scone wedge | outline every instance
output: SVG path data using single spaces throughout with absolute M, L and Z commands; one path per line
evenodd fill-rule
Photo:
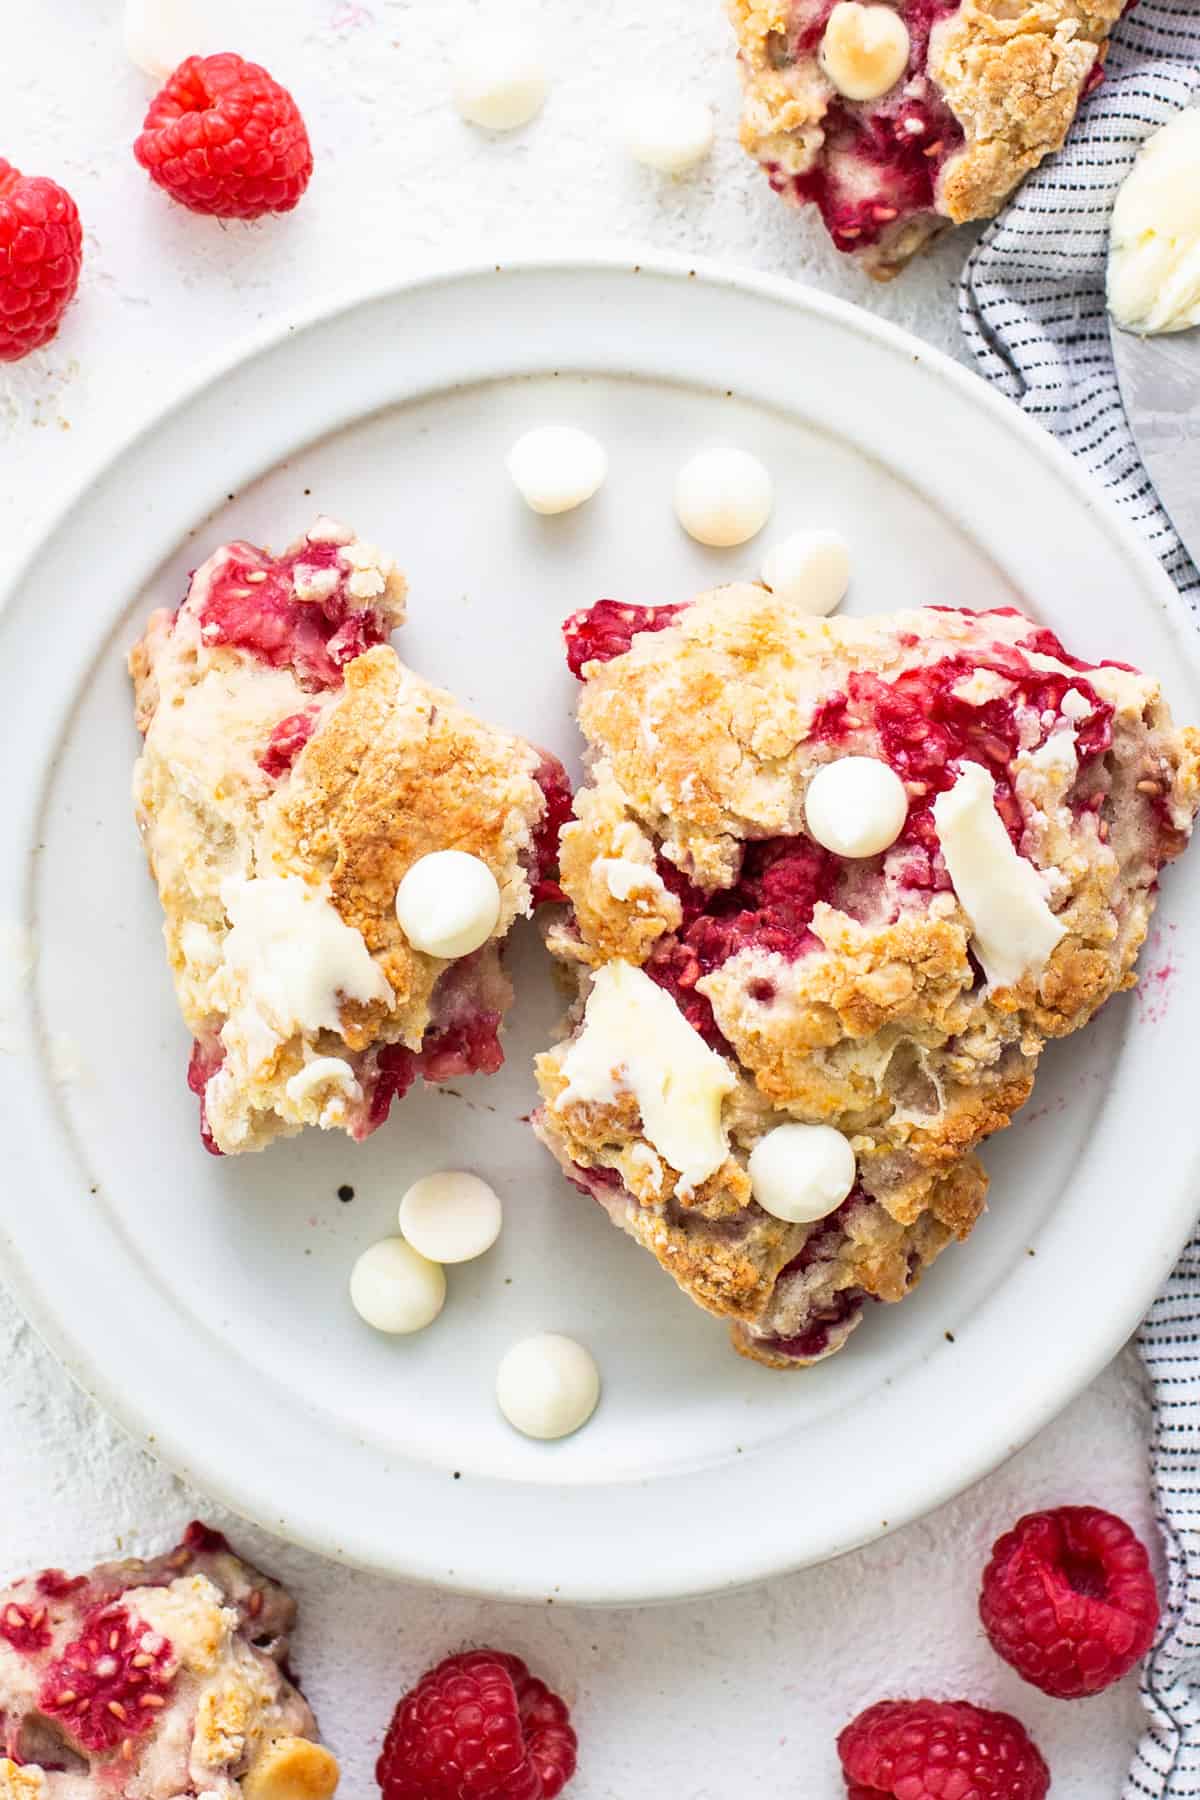
M 76 1578 L 52 1568 L 18 1581 L 0 1594 L 0 1800 L 176 1800 L 183 1795 L 203 1795 L 209 1800 L 328 1800 L 338 1786 L 338 1763 L 318 1740 L 315 1719 L 288 1669 L 289 1642 L 297 1607 L 282 1587 L 237 1556 L 220 1533 L 194 1522 L 178 1548 L 154 1559 L 105 1563 Z
M 194 1039 L 188 1081 L 200 1099 L 204 1142 L 223 1154 L 259 1149 L 310 1124 L 366 1137 L 419 1075 L 436 1082 L 501 1066 L 499 1028 L 512 994 L 500 951 L 513 921 L 553 887 L 557 828 L 570 795 L 559 763 L 515 735 L 488 725 L 401 663 L 387 638 L 404 613 L 405 583 L 389 558 L 323 518 L 281 557 L 240 541 L 222 546 L 195 571 L 181 607 L 156 613 L 129 657 L 143 746 L 133 778 L 137 822 L 163 904 L 166 946 L 181 1010 Z M 397 920 L 396 897 L 401 879 L 422 857 L 458 850 L 486 864 L 499 891 L 499 907 L 490 936 L 469 954 L 445 958 L 414 947 Z
M 774 190 L 796 205 L 815 205 L 837 249 L 854 256 L 872 277 L 889 280 L 930 239 L 948 226 L 992 216 L 1027 173 L 1062 145 L 1081 99 L 1101 76 L 1107 36 L 1122 12 L 1123 0 L 898 0 L 729 0 L 745 97 L 741 136 L 744 147 L 762 166 Z
M 573 1183 L 593 1196 L 701 1306 L 728 1322 L 739 1351 L 778 1368 L 809 1364 L 840 1348 L 871 1300 L 900 1301 L 950 1241 L 967 1238 L 983 1206 L 987 1182 L 974 1150 L 1027 1100 L 1044 1043 L 1082 1028 L 1112 995 L 1131 985 L 1163 866 L 1184 849 L 1200 799 L 1200 735 L 1174 726 L 1157 681 L 1116 663 L 1084 663 L 1018 611 L 917 610 L 880 618 L 811 619 L 779 603 L 764 587 L 741 584 L 657 610 L 602 603 L 568 622 L 568 658 L 583 680 L 579 711 L 590 767 L 561 840 L 561 879 L 569 907 L 552 918 L 547 941 L 578 986 L 566 1037 L 539 1060 L 539 1133 Z M 840 855 L 813 839 L 805 803 L 817 772 L 849 756 L 883 764 L 900 797 L 895 839 L 877 855 Z

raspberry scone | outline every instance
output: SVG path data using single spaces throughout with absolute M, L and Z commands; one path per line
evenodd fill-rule
M 815 204 L 837 249 L 854 255 L 876 279 L 890 279 L 938 230 L 993 215 L 1024 176 L 1062 145 L 1082 95 L 1099 79 L 1108 36 L 1125 0 L 892 0 L 890 4 L 843 0 L 730 0 L 745 97 L 741 135 L 744 148 L 761 163 L 773 189 L 798 204 Z
M 194 1794 L 205 1800 L 328 1800 L 338 1785 L 338 1762 L 317 1740 L 314 1715 L 289 1676 L 287 1657 L 297 1607 L 282 1587 L 240 1559 L 219 1533 L 193 1523 L 179 1548 L 152 1560 L 106 1563 L 75 1579 L 53 1568 L 17 1582 L 0 1595 L 0 1800 L 171 1800 Z
M 584 681 L 579 710 L 591 767 L 561 839 L 561 880 L 570 908 L 552 919 L 547 941 L 579 981 L 567 1038 L 539 1059 L 539 1133 L 573 1183 L 595 1197 L 701 1306 L 729 1321 L 739 1351 L 778 1368 L 812 1363 L 841 1347 L 869 1298 L 899 1301 L 951 1239 L 967 1237 L 983 1206 L 987 1179 L 972 1150 L 1026 1101 L 1044 1042 L 1082 1027 L 1111 994 L 1131 985 L 1162 866 L 1184 848 L 1200 798 L 1200 732 L 1175 729 L 1157 683 L 1124 665 L 1083 663 L 1018 612 L 930 608 L 880 618 L 819 620 L 786 608 L 761 586 L 733 585 L 678 608 L 599 605 L 567 622 L 569 660 Z
M 389 559 L 324 518 L 280 558 L 242 541 L 222 546 L 195 572 L 179 610 L 155 612 L 129 659 L 144 746 L 133 779 L 137 820 L 165 911 L 165 938 L 181 1010 L 195 1041 L 187 1079 L 200 1098 L 203 1141 L 219 1153 L 256 1150 L 307 1125 L 343 1129 L 359 1140 L 380 1125 L 417 1076 L 436 1082 L 501 1066 L 498 1029 L 512 993 L 499 954 L 514 918 L 551 893 L 558 824 L 570 801 L 561 765 L 524 741 L 487 725 L 403 665 L 386 639 L 403 618 L 405 583 Z M 414 903 L 397 908 L 405 878 Z

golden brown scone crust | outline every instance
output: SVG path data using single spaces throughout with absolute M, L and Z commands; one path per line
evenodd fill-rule
M 565 1169 L 707 1309 L 732 1321 L 738 1350 L 782 1367 L 813 1358 L 774 1346 L 828 1320 L 819 1355 L 837 1347 L 853 1324 L 846 1296 L 899 1300 L 951 1238 L 966 1238 L 982 1208 L 987 1181 L 972 1152 L 1026 1101 L 1045 1039 L 1078 1030 L 1112 994 L 1127 986 L 1153 907 L 1159 865 L 1181 849 L 1200 800 L 1200 734 L 1174 728 L 1157 681 L 1116 668 L 1076 669 L 1049 651 L 1020 614 L 918 611 L 874 619 L 814 619 L 793 613 L 760 586 L 733 586 L 699 598 L 668 630 L 636 636 L 625 656 L 587 665 L 579 715 L 590 747 L 590 779 L 561 838 L 562 883 L 574 910 L 552 924 L 547 941 L 578 981 L 577 1025 L 593 969 L 616 959 L 653 968 L 669 955 L 678 993 L 706 998 L 738 1083 L 723 1105 L 729 1160 L 691 1194 L 645 1136 L 632 1093 L 607 1104 L 572 1097 L 562 1067 L 572 1036 L 539 1059 L 539 1133 Z M 804 954 L 789 956 L 751 941 L 711 969 L 689 968 L 679 898 L 660 881 L 614 893 L 606 876 L 614 854 L 652 869 L 672 863 L 699 890 L 721 892 L 737 880 L 748 843 L 804 836 L 804 792 L 819 765 L 843 754 L 888 755 L 869 705 L 851 700 L 841 734 L 809 733 L 855 675 L 886 683 L 951 666 L 965 712 L 1019 691 L 1000 670 L 1025 669 L 1074 688 L 1080 709 L 1111 708 L 1111 748 L 1077 759 L 1074 720 L 1016 705 L 1021 744 L 1008 772 L 1022 818 L 1021 854 L 1040 870 L 1063 936 L 1046 965 L 1010 987 L 988 988 L 971 953 L 971 924 L 944 877 L 936 891 L 913 885 L 903 841 L 884 857 L 841 866 L 841 906 L 817 901 Z M 784 1225 L 752 1203 L 745 1163 L 762 1134 L 785 1119 L 833 1125 L 854 1144 L 861 1190 L 834 1224 Z
M 270 667 L 249 652 L 206 636 L 202 609 L 223 549 L 194 575 L 188 599 L 176 615 L 156 613 L 129 659 L 144 746 L 133 777 L 137 821 L 163 904 L 167 951 L 184 1019 L 204 1054 L 206 1124 L 224 1153 L 258 1149 L 311 1123 L 362 1135 L 369 1127 L 373 1059 L 381 1046 L 402 1045 L 417 1053 L 427 1033 L 451 1022 L 468 1002 L 498 1017 L 512 996 L 498 951 L 516 915 L 532 911 L 530 875 L 546 799 L 535 777 L 545 758 L 523 739 L 480 722 L 453 698 L 412 672 L 385 642 L 348 661 L 338 687 L 304 688 L 292 667 Z M 226 954 L 232 892 L 269 878 L 299 883 L 337 927 L 369 978 L 359 990 L 339 988 L 332 1017 L 318 1029 L 296 1020 L 265 1022 L 252 985 Z M 452 965 L 410 946 L 393 908 L 400 879 L 417 858 L 440 849 L 463 849 L 487 862 L 501 890 L 501 912 L 490 940 L 472 956 Z M 403 616 L 404 582 L 388 559 L 344 533 L 343 558 L 390 624 Z M 310 715 L 313 730 L 288 769 L 267 774 L 260 764 L 277 726 L 299 714 Z
M 1122 0 L 1014 0 L 1013 5 L 996 5 L 990 0 L 964 0 L 932 30 L 923 68 L 909 68 L 905 90 L 919 100 L 931 88 L 958 121 L 962 142 L 939 153 L 932 209 L 905 216 L 856 253 L 862 265 L 875 279 L 889 279 L 944 226 L 993 216 L 1023 177 L 1061 146 L 1111 30 L 1122 12 Z M 737 38 L 744 95 L 741 141 L 747 152 L 770 169 L 785 192 L 788 178 L 806 173 L 815 165 L 825 142 L 824 120 L 836 94 L 812 52 L 792 59 L 787 49 L 799 14 L 821 16 L 829 8 L 803 0 L 727 0 Z

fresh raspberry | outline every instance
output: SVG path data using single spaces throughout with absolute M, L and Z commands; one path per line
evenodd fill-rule
M 230 52 L 207 57 L 190 56 L 177 68 L 151 104 L 134 147 L 135 156 L 157 184 L 190 210 L 226 218 L 255 219 L 267 213 L 291 211 L 303 194 L 312 173 L 313 159 L 305 124 L 292 96 L 262 68 Z
M 1024 1678 L 1050 1696 L 1068 1698 L 1096 1694 L 1119 1680 L 1145 1655 L 1153 1640 L 1159 1617 L 1159 1603 L 1147 1550 L 1128 1525 L 1113 1514 L 1091 1506 L 1067 1506 L 1026 1516 L 996 1542 L 980 1588 L 980 1616 L 992 1647 Z
M 53 339 L 63 314 L 77 290 L 82 260 L 82 231 L 77 207 L 69 194 L 55 182 L 45 177 L 26 177 L 0 157 L 0 361 L 16 361 Z
M 554 1800 L 575 1772 L 577 1741 L 566 1706 L 515 1656 L 488 1648 L 449 1657 L 425 1675 L 395 1709 L 375 1771 L 384 1800 Z
M 1019 1721 L 1010 1715 L 961 1702 L 921 1700 L 882 1700 L 859 1714 L 841 1733 L 837 1742 L 849 1800 L 1015 1800 L 1044 1800 L 1050 1786 L 1049 1768 Z
M 647 632 L 657 632 L 670 626 L 684 609 L 683 604 L 666 604 L 658 606 L 629 605 L 603 598 L 590 607 L 576 612 L 564 622 L 563 629 L 568 666 L 577 679 L 583 679 L 583 666 L 590 661 L 608 661 L 627 652 L 635 635 Z

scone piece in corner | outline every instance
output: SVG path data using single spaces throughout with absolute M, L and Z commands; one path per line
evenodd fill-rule
M 237 1556 L 220 1533 L 195 1522 L 177 1549 L 156 1558 L 107 1563 L 73 1579 L 57 1568 L 24 1578 L 0 1593 L 0 1800 L 174 1800 L 181 1795 L 203 1795 L 212 1800 L 329 1800 L 338 1786 L 338 1763 L 319 1741 L 313 1713 L 290 1677 L 287 1652 L 297 1608 L 283 1588 Z
M 561 764 L 518 737 L 488 725 L 402 664 L 387 640 L 404 615 L 405 583 L 390 559 L 324 517 L 280 557 L 241 541 L 222 546 L 195 571 L 181 607 L 154 613 L 129 659 L 143 746 L 133 777 L 136 818 L 164 908 L 166 945 L 181 1010 L 195 1041 L 187 1080 L 200 1099 L 203 1139 L 217 1153 L 257 1150 L 308 1125 L 342 1129 L 359 1140 L 381 1124 L 418 1075 L 433 1083 L 500 1067 L 499 1029 L 512 992 L 500 955 L 513 920 L 556 893 L 557 827 L 569 809 L 570 792 Z M 438 956 L 414 947 L 399 924 L 395 900 L 401 880 L 418 860 L 445 849 L 465 852 L 487 865 L 500 896 L 496 919 L 484 941 L 468 955 Z
M 578 984 L 566 1037 L 537 1062 L 543 1103 L 534 1126 L 574 1185 L 593 1196 L 704 1308 L 728 1321 L 738 1350 L 777 1368 L 811 1364 L 841 1347 L 870 1299 L 898 1302 L 951 1239 L 966 1239 L 983 1206 L 987 1179 L 973 1151 L 1026 1101 L 1044 1042 L 1082 1028 L 1111 995 L 1131 985 L 1163 867 L 1185 847 L 1200 798 L 1200 734 L 1174 726 L 1157 681 L 1117 663 L 1085 663 L 1014 609 L 975 613 L 938 607 L 873 618 L 812 619 L 782 605 L 760 585 L 738 585 L 704 595 L 687 607 L 636 608 L 605 601 L 567 622 L 568 659 L 583 681 L 579 717 L 588 742 L 589 775 L 561 837 L 561 880 L 569 907 L 551 916 L 547 941 Z M 873 780 L 896 799 L 885 849 L 839 855 L 828 839 L 880 822 L 849 802 L 816 842 L 806 801 L 817 773 L 850 757 L 871 759 Z
M 744 99 L 741 143 L 762 166 L 773 189 L 796 205 L 814 204 L 837 249 L 854 256 L 875 279 L 889 279 L 936 234 L 950 225 L 991 217 L 1026 174 L 1062 145 L 1081 99 L 1100 78 L 1109 33 L 1122 11 L 1124 0 L 894 0 L 892 4 L 845 0 L 727 0 L 737 38 Z

